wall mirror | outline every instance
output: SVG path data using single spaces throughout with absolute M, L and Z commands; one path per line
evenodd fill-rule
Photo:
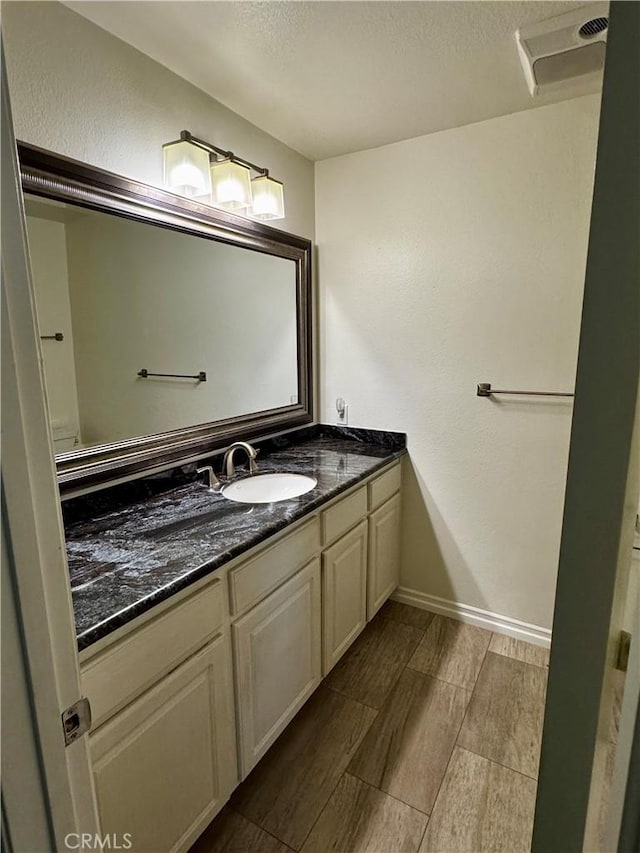
M 19 146 L 27 230 L 48 403 L 60 485 L 62 492 L 111 481 L 207 454 L 238 438 L 281 431 L 312 421 L 311 308 L 310 241 L 23 144 Z

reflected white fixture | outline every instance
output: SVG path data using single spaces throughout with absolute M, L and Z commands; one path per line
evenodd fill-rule
M 527 25 L 516 32 L 516 40 L 519 56 L 531 97 L 558 91 L 583 94 L 587 91 L 596 91 L 601 85 L 605 60 L 608 25 L 609 4 L 605 2 L 596 2 L 540 22 Z
M 172 192 L 189 197 L 197 197 L 211 194 L 211 181 L 209 167 L 209 155 L 207 151 L 192 144 L 188 141 L 181 140 L 163 145 L 164 186 Z
M 195 198 L 204 203 L 247 217 L 262 221 L 284 218 L 284 189 L 282 183 L 270 177 L 268 169 L 254 164 L 234 154 L 195 137 L 187 129 L 180 132 L 180 140 L 163 145 L 164 167 L 164 186 L 172 192 Z M 251 171 L 259 173 L 251 180 Z
M 282 183 L 271 178 L 266 174 L 252 179 L 251 183 L 253 202 L 250 211 L 251 217 L 262 221 L 284 218 L 284 191 Z
M 213 160 L 210 167 L 211 181 L 211 199 L 212 205 L 236 212 L 249 207 L 252 201 L 250 169 L 230 159 L 223 160 Z
M 300 496 L 312 490 L 318 484 L 316 479 L 306 475 L 291 473 L 276 473 L 251 476 L 228 484 L 222 488 L 222 495 L 229 500 L 242 503 L 268 503 L 287 500 Z

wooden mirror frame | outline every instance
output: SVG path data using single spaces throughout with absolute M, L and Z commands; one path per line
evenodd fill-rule
M 225 212 L 18 141 L 18 151 L 23 192 L 100 211 L 213 240 L 293 260 L 296 265 L 298 403 L 203 424 L 56 454 L 58 481 L 62 493 L 110 483 L 204 457 L 236 440 L 277 433 L 313 422 L 313 386 L 311 241 Z

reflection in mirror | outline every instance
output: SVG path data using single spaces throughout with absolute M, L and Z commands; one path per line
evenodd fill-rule
M 296 265 L 293 260 L 115 215 L 26 194 L 25 202 L 30 253 L 55 453 L 169 431 L 295 404 L 298 400 Z M 192 378 L 139 376 L 141 372 L 183 375 Z M 195 378 L 203 371 L 206 381 Z

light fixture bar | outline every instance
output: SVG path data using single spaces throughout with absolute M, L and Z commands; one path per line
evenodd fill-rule
M 236 155 L 232 151 L 222 149 L 194 136 L 187 130 L 180 131 L 180 141 L 185 141 L 195 145 L 209 152 L 221 156 L 223 159 L 227 159 L 240 164 L 262 175 L 269 177 L 269 170 Z

